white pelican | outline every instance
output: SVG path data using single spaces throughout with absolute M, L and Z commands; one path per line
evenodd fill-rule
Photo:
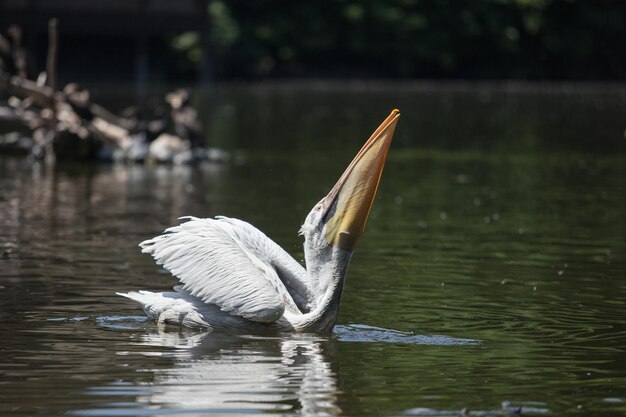
M 151 254 L 155 260 L 180 280 L 182 285 L 176 286 L 172 292 L 157 293 L 145 291 L 118 293 L 139 303 L 148 317 L 156 319 L 159 324 L 171 324 L 212 329 L 255 330 L 271 329 L 300 332 L 330 332 L 335 324 L 348 265 L 356 242 L 363 232 L 378 186 L 388 151 L 400 113 L 395 108 L 366 142 L 332 189 L 309 213 L 300 231 L 304 238 L 306 269 L 263 233 L 248 223 L 237 219 L 222 217 L 202 219 L 187 216 L 188 221 L 166 230 L 163 234 L 140 243 L 143 252 Z

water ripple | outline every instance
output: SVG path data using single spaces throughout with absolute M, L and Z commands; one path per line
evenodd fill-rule
M 526 415 L 541 415 L 549 413 L 549 409 L 545 407 L 545 403 L 539 402 L 527 402 L 515 404 L 508 401 L 503 401 L 500 410 L 472 410 L 465 408 L 458 410 L 441 410 L 426 408 L 413 408 L 405 411 L 401 416 L 417 416 L 440 417 L 497 417 L 517 415 L 517 416 Z
M 360 324 L 350 324 L 335 326 L 334 333 L 341 342 L 390 343 L 410 344 L 425 345 L 475 345 L 480 344 L 480 340 L 458 338 L 442 335 L 418 335 L 411 332 L 407 332 Z

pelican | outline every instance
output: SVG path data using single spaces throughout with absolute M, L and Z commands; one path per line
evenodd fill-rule
M 156 320 L 159 325 L 175 325 L 213 330 L 255 331 L 272 330 L 295 332 L 330 332 L 335 325 L 348 266 L 356 243 L 362 234 L 373 203 L 400 112 L 395 108 L 365 143 L 331 190 L 308 214 L 299 232 L 304 236 L 304 250 L 306 269 L 279 246 L 255 227 L 244 221 L 226 217 L 206 218 L 182 217 L 188 221 L 167 229 L 161 235 L 139 243 L 143 253 L 148 253 L 182 283 L 169 292 L 134 291 L 117 294 L 138 302 L 148 317 Z

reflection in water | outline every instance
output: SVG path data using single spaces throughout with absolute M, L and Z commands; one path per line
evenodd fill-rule
M 308 334 L 295 334 L 272 338 L 246 337 L 220 334 L 160 331 L 140 335 L 138 345 L 143 346 L 169 348 L 167 356 L 175 359 L 171 367 L 143 370 L 154 374 L 149 388 L 142 386 L 142 393 L 134 399 L 139 403 L 166 409 L 181 409 L 201 413 L 244 413 L 248 415 L 268 411 L 287 411 L 307 416 L 332 416 L 341 414 L 336 398 L 337 388 L 336 375 L 331 366 L 332 357 L 328 353 L 328 349 L 335 341 Z M 143 354 L 153 356 L 154 350 L 143 352 L 118 351 L 119 355 Z M 106 392 L 107 388 L 92 389 L 92 394 Z M 128 394 L 137 395 L 137 391 L 130 389 Z
M 143 317 L 106 316 L 97 318 L 96 322 L 103 328 L 120 332 L 137 331 L 132 345 L 116 352 L 119 357 L 160 358 L 174 360 L 166 366 L 150 367 L 140 370 L 150 375 L 150 380 L 139 385 L 120 385 L 119 380 L 110 385 L 90 388 L 87 394 L 99 396 L 124 393 L 133 398 L 134 407 L 155 408 L 164 414 L 185 410 L 185 413 L 219 413 L 254 414 L 265 412 L 282 412 L 300 415 L 331 416 L 343 414 L 338 399 L 339 394 L 336 351 L 339 343 L 387 343 L 391 345 L 410 344 L 428 346 L 475 346 L 479 341 L 441 336 L 424 336 L 395 330 L 363 325 L 337 325 L 335 332 L 327 337 L 311 334 L 283 334 L 270 337 L 200 332 L 184 328 L 158 327 Z M 78 410 L 73 414 L 104 415 L 118 414 L 126 408 L 99 410 Z M 113 402 L 127 408 L 128 402 Z

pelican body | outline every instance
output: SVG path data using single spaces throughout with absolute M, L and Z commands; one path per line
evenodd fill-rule
M 170 292 L 133 291 L 117 294 L 138 302 L 148 317 L 156 319 L 159 324 L 170 324 L 196 328 L 254 331 L 273 330 L 299 332 L 330 332 L 335 325 L 348 266 L 356 243 L 363 231 L 377 191 L 386 158 L 400 113 L 394 109 L 366 142 L 326 197 L 314 206 L 301 227 L 300 234 L 304 236 L 304 249 L 306 269 L 279 246 L 255 227 L 244 221 L 226 217 L 206 218 L 184 217 L 185 222 L 165 230 L 163 234 L 140 243 L 140 247 L 181 282 Z

